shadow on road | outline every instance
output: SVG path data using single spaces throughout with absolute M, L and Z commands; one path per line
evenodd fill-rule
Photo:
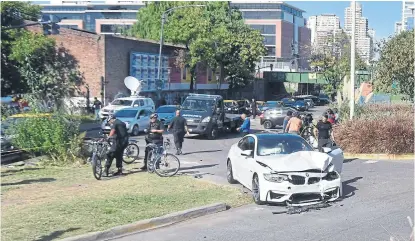
M 23 168 L 21 169 L 11 169 L 4 171 L 1 173 L 1 177 L 9 176 L 15 174 L 15 173 L 19 173 L 23 171 L 29 171 L 43 169 L 41 168 Z
M 344 162 L 342 163 L 347 163 L 354 162 L 352 161 L 359 159 L 357 158 L 351 158 L 349 159 L 344 159 Z
M 210 150 L 202 151 L 198 151 L 183 153 L 183 155 L 197 154 L 200 153 L 211 153 L 223 151 L 221 149 L 219 150 Z
M 79 229 L 81 228 L 68 228 L 70 229 L 55 231 L 48 235 L 42 236 L 39 238 L 34 240 L 37 241 L 49 241 L 55 239 L 59 237 L 63 234 L 67 232 L 71 232 Z
M 42 178 L 38 179 L 34 179 L 24 180 L 19 182 L 11 183 L 2 183 L 1 186 L 5 186 L 20 185 L 25 184 L 40 183 L 56 181 L 56 179 L 54 178 Z
M 364 177 L 356 177 L 349 180 L 345 181 L 342 183 L 343 191 L 343 199 L 346 199 L 351 197 L 355 195 L 355 191 L 358 190 L 355 186 L 349 185 L 352 183 L 354 183 L 363 178 Z
M 211 164 L 207 165 L 202 165 L 187 167 L 182 167 L 181 166 L 180 171 L 187 170 L 199 169 L 203 168 L 207 168 L 216 166 L 219 164 Z

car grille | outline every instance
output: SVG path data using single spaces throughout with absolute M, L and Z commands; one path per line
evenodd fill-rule
M 296 175 L 291 175 L 290 182 L 295 185 L 304 185 L 305 183 L 305 177 Z
M 308 180 L 308 184 L 314 184 L 320 182 L 320 178 L 316 177 L 310 177 Z

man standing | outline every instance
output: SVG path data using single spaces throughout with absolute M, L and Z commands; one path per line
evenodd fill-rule
M 320 120 L 317 124 L 316 128 L 314 130 L 314 135 L 319 137 L 318 138 L 318 150 L 323 153 L 323 147 L 332 147 L 334 139 L 334 133 L 333 135 L 332 125 L 328 120 L 328 115 L 324 113 L 322 120 Z
M 299 117 L 298 119 L 298 112 L 294 113 L 292 118 L 288 121 L 285 131 L 291 134 L 295 134 L 299 135 L 302 125 L 302 121 Z
M 108 118 L 108 122 L 111 126 L 111 130 L 108 138 L 113 138 L 113 142 L 109 151 L 107 154 L 107 159 L 105 167 L 105 173 L 107 177 L 109 174 L 109 169 L 111 165 L 114 158 L 116 158 L 116 166 L 118 171 L 112 175 L 116 176 L 122 174 L 122 170 L 123 154 L 125 149 L 128 145 L 128 134 L 127 129 L 125 123 L 117 119 L 111 114 Z
M 247 118 L 246 114 L 242 114 L 241 117 L 243 121 L 243 125 L 242 123 L 241 127 L 237 128 L 237 131 L 242 132 L 244 136 L 249 134 L 250 132 L 250 120 L 251 119 Z
M 162 123 L 158 120 L 158 115 L 157 113 L 153 113 L 150 117 L 150 121 L 149 130 L 147 137 L 145 138 L 146 144 L 152 143 L 158 145 L 162 145 L 163 143 L 163 135 L 162 135 L 164 131 L 162 127 Z M 148 156 L 150 149 L 151 148 L 146 147 L 145 151 L 144 166 L 140 169 L 143 170 L 147 170 L 147 166 Z
M 253 98 L 252 100 L 251 107 L 253 119 L 257 118 L 256 117 L 257 111 L 257 107 L 256 100 Z
M 168 130 L 173 129 L 174 142 L 177 150 L 176 155 L 181 155 L 182 153 L 182 144 L 184 140 L 184 137 L 186 133 L 189 135 L 186 119 L 180 115 L 180 110 L 176 110 L 176 116 L 172 121 L 168 127 Z
M 97 98 L 96 96 L 94 99 L 94 100 L 93 104 L 95 116 L 97 121 L 98 120 L 100 119 L 99 114 L 99 112 L 102 106 L 102 104 Z
M 292 111 L 288 110 L 290 111 L 287 111 L 286 117 L 284 118 L 283 123 L 283 133 L 286 133 L 286 128 L 289 120 L 291 119 L 292 115 Z

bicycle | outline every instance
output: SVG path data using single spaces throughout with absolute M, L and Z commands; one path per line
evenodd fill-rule
M 315 138 L 312 129 L 313 131 L 313 126 L 306 126 L 302 131 L 300 134 L 301 137 L 306 140 L 306 142 L 310 144 L 312 147 L 316 149 L 318 145 L 316 138 Z
M 167 151 L 170 147 L 170 139 L 166 137 L 166 141 L 163 142 L 163 145 L 159 145 L 152 143 L 147 144 L 146 147 L 151 149 L 148 154 L 147 160 L 147 172 L 151 173 L 155 172 L 158 176 L 163 177 L 170 177 L 176 175 L 180 168 L 180 162 L 178 158 L 174 155 L 170 153 L 167 153 Z M 171 168 L 174 164 L 178 164 L 176 168 Z M 173 171 L 169 174 L 168 171 Z
M 106 159 L 107 150 L 108 151 L 110 147 L 110 144 L 107 139 L 103 138 L 99 138 L 99 139 L 92 141 L 91 146 L 92 144 L 92 155 L 90 159 L 91 165 L 92 163 L 92 169 L 94 177 L 98 180 L 100 180 L 102 176 L 103 167 L 102 164 L 102 160 Z
M 129 140 L 129 144 L 128 145 L 125 149 L 123 155 L 123 162 L 127 164 L 130 164 L 139 159 L 139 148 L 137 144 L 136 145 L 137 141 L 133 140 Z M 106 138 L 108 138 L 107 134 L 103 136 Z M 110 138 L 110 143 L 111 145 L 112 141 Z

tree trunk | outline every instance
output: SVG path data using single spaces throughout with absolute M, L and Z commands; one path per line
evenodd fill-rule
M 196 83 L 197 79 L 196 67 L 192 67 L 190 70 L 191 79 L 190 84 L 189 92 L 192 93 L 194 92 L 194 84 Z

